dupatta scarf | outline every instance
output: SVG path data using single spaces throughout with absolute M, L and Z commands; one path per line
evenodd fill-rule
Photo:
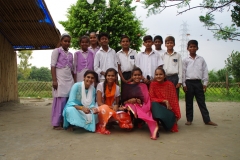
M 166 106 L 165 103 L 161 103 L 165 100 L 168 100 L 172 108 L 172 112 L 174 112 L 176 118 L 177 118 L 178 121 L 181 117 L 180 109 L 175 87 L 172 82 L 168 81 L 164 81 L 163 83 L 160 83 L 156 81 L 152 81 L 150 85 L 149 94 L 152 102 L 157 102 L 162 104 L 160 105 Z

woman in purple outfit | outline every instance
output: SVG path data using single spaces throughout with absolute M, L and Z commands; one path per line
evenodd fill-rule
M 89 41 L 89 37 L 85 36 L 81 36 L 79 40 L 79 44 L 81 49 L 78 51 L 74 53 L 74 80 L 75 82 L 79 82 L 84 80 L 84 73 L 88 70 L 94 70 L 93 66 L 94 64 L 94 53 L 88 48 L 90 40 Z
M 52 122 L 53 129 L 60 130 L 62 129 L 63 119 L 62 115 L 63 109 L 66 103 L 69 96 L 69 93 L 71 88 L 74 83 L 73 76 L 73 54 L 68 51 L 69 45 L 70 47 L 71 38 L 68 34 L 64 34 L 61 36 L 60 43 L 60 47 L 53 50 L 51 58 L 51 64 L 52 84 L 53 88 L 52 91 L 53 95 L 52 114 L 52 118 L 51 122 Z

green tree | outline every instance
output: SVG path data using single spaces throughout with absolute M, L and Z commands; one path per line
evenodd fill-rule
M 131 48 L 138 50 L 142 44 L 141 36 L 145 34 L 146 30 L 141 27 L 141 21 L 138 20 L 134 13 L 136 7 L 132 7 L 131 4 L 132 0 L 113 0 L 109 1 L 108 7 L 105 0 L 96 0 L 92 5 L 88 4 L 86 0 L 78 0 L 76 4 L 71 6 L 68 10 L 67 14 L 68 20 L 66 21 L 60 21 L 60 22 L 72 37 L 72 48 L 79 48 L 78 41 L 79 37 L 87 34 L 93 31 L 106 32 L 110 33 L 110 41 L 109 46 L 117 51 L 122 47 L 119 44 L 121 35 L 128 35 L 131 40 Z
M 240 52 L 238 51 L 232 51 L 232 52 L 229 56 L 225 62 L 226 66 L 228 70 L 233 76 L 235 80 L 235 81 L 240 82 Z
M 51 73 L 50 69 L 49 69 L 46 67 L 36 68 L 38 67 L 35 66 L 31 67 L 30 77 L 29 78 L 30 80 L 39 81 L 50 81 L 52 80 Z
M 28 80 L 31 70 L 31 63 L 29 63 L 29 61 L 32 57 L 32 51 L 30 50 L 23 50 L 18 52 L 18 57 L 20 60 L 20 64 L 18 65 L 19 75 L 22 75 L 22 80 Z
M 215 70 L 210 70 L 208 74 L 209 78 L 209 82 L 218 82 L 218 78 Z
M 235 40 L 240 41 L 240 33 L 238 29 L 240 26 L 240 0 L 203 0 L 201 1 L 203 2 L 196 6 L 191 6 L 191 0 L 183 0 L 173 5 L 167 5 L 167 0 L 146 0 L 143 2 L 146 8 L 147 8 L 149 12 L 149 14 L 156 14 L 161 13 L 164 9 L 175 6 L 181 9 L 181 11 L 178 11 L 177 15 L 179 15 L 190 10 L 198 8 L 207 10 L 206 14 L 199 17 L 200 20 L 204 25 L 206 27 L 214 33 L 214 37 L 219 40 L 221 39 L 226 40 Z M 215 22 L 214 15 L 215 12 L 223 12 L 224 10 L 228 10 L 231 9 L 232 15 L 231 13 L 232 23 L 230 26 L 224 26 L 219 22 Z

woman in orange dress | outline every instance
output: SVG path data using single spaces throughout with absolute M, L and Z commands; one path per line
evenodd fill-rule
M 99 123 L 97 124 L 96 131 L 97 133 L 106 134 L 110 134 L 110 131 L 106 129 L 106 126 L 108 122 L 111 117 L 116 121 L 119 123 L 120 128 L 132 128 L 133 126 L 131 122 L 131 116 L 124 112 L 120 112 L 118 115 L 117 111 L 119 110 L 119 106 L 120 90 L 118 85 L 116 84 L 117 72 L 114 68 L 110 68 L 106 71 L 105 76 L 105 81 L 98 84 L 97 89 L 97 102 L 99 111 L 98 115 Z
M 155 75 L 154 80 L 155 81 L 151 82 L 149 91 L 151 102 L 152 100 L 152 112 L 153 118 L 159 122 L 160 121 L 163 126 L 166 130 L 170 130 L 173 132 L 178 132 L 178 129 L 177 122 L 181 117 L 180 109 L 178 99 L 174 85 L 172 82 L 166 80 L 165 70 L 161 68 L 157 68 L 155 71 Z

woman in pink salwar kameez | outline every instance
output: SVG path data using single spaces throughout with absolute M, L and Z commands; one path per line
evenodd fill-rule
M 140 82 L 142 78 L 142 72 L 140 68 L 134 68 L 132 72 L 132 78 L 133 82 L 130 84 L 124 84 L 123 87 L 124 89 L 122 94 L 123 94 L 122 100 L 124 103 L 124 107 L 131 111 L 136 119 L 137 118 L 144 120 L 147 124 L 151 133 L 151 139 L 157 139 L 158 135 L 158 127 L 157 122 L 153 119 L 151 111 L 151 103 L 148 91 L 146 84 Z

